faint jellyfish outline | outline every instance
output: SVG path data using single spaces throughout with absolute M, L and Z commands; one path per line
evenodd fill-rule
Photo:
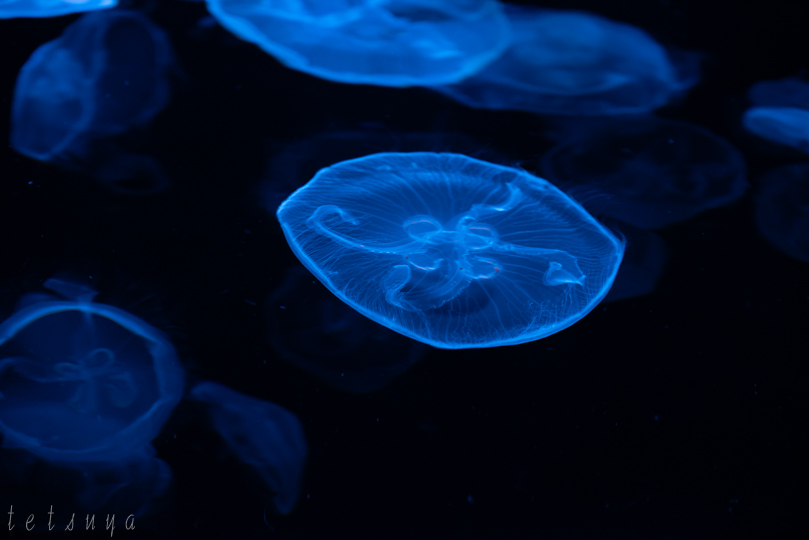
M 336 295 L 365 316 L 411 338 L 442 348 L 465 348 L 517 344 L 539 339 L 570 326 L 593 308 L 609 289 L 621 258 L 624 244 L 573 201 L 546 181 L 521 171 L 456 154 L 419 153 L 404 154 L 382 153 L 345 161 L 323 170 L 281 204 L 276 213 L 290 247 L 307 268 Z M 555 235 L 515 228 L 507 221 L 522 219 L 541 228 L 540 201 L 553 209 L 556 225 L 571 233 L 571 244 L 580 251 L 574 256 Z M 356 263 L 365 286 L 343 267 Z M 554 300 L 565 306 L 566 315 L 555 313 Z M 542 233 L 550 247 L 535 245 Z M 591 252 L 584 248 L 588 234 L 594 246 Z M 579 261 L 586 262 L 589 276 L 580 268 Z M 561 286 L 561 293 L 547 292 Z M 343 185 L 339 195 L 333 190 Z M 536 289 L 538 283 L 549 289 Z M 599 252 L 603 260 L 591 253 Z
M 759 179 L 755 201 L 755 218 L 759 231 L 770 244 L 789 256 L 809 263 L 809 162 L 784 166 L 768 171 Z

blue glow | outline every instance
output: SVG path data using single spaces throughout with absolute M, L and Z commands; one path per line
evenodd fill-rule
M 619 220 L 642 229 L 656 229 L 687 219 L 704 210 L 726 205 L 740 198 L 747 189 L 746 166 L 740 153 L 728 143 L 705 129 L 694 125 L 651 117 L 601 122 L 582 128 L 574 122 L 564 142 L 547 153 L 542 162 L 543 173 L 557 185 L 565 185 L 583 200 L 588 196 L 592 200 L 584 206 L 597 215 Z
M 302 426 L 295 415 L 277 405 L 244 395 L 216 383 L 206 381 L 198 384 L 191 391 L 191 397 L 210 405 L 209 409 L 214 427 L 225 440 L 236 456 L 245 463 L 253 467 L 274 493 L 274 501 L 279 513 L 289 513 L 293 509 L 300 491 L 303 471 L 307 453 L 307 446 Z
M 111 8 L 117 5 L 117 0 L 0 0 L 0 19 L 20 17 L 51 17 L 81 12 Z
M 565 11 L 510 6 L 506 11 L 513 33 L 512 44 L 501 56 L 478 73 L 457 84 L 432 88 L 468 106 L 477 108 L 517 110 L 560 115 L 610 115 L 643 113 L 658 108 L 696 83 L 698 79 L 695 56 L 685 55 L 676 66 L 663 47 L 641 29 L 585 12 Z
M 22 448 L 47 460 L 62 462 L 108 461 L 142 451 L 156 435 L 181 396 L 183 388 L 183 372 L 172 346 L 161 333 L 141 320 L 115 307 L 93 302 L 94 291 L 73 283 L 52 279 L 45 282 L 45 286 L 66 296 L 66 300 L 35 295 L 33 303 L 23 299 L 26 305 L 0 325 L 0 426 L 4 448 Z
M 399 87 L 403 86 L 445 84 L 459 81 L 476 72 L 499 55 L 509 44 L 510 30 L 500 4 L 493 0 L 318 0 L 270 2 L 243 0 L 207 0 L 209 12 L 225 27 L 240 38 L 256 44 L 288 67 L 331 81 Z
M 809 82 L 794 78 L 788 78 L 778 81 L 765 81 L 755 84 L 747 94 L 754 106 L 744 113 L 743 124 L 747 130 L 763 138 L 804 151 L 809 153 Z
M 146 18 L 138 13 L 114 10 L 86 14 L 68 27 L 60 37 L 39 47 L 22 67 L 16 82 L 12 107 L 11 147 L 29 157 L 88 172 L 114 188 L 130 176 L 153 172 L 154 168 L 148 158 L 130 155 L 110 142 L 110 138 L 147 123 L 167 104 L 169 97 L 168 73 L 173 67 L 174 57 L 166 35 Z M 158 174 L 153 175 L 157 190 L 162 188 L 166 181 Z
M 428 347 L 390 330 L 364 317 L 334 296 L 302 266 L 289 268 L 282 284 L 267 300 L 265 310 L 268 320 L 269 331 L 268 338 L 276 352 L 296 366 L 316 376 L 329 385 L 345 391 L 363 393 L 377 390 L 385 386 L 396 376 L 404 372 L 420 359 Z M 380 349 L 387 352 L 383 355 L 379 354 Z
M 756 200 L 756 221 L 761 232 L 770 243 L 785 253 L 803 261 L 809 262 L 809 163 L 781 167 L 769 172 L 761 179 Z
M 405 154 L 384 153 L 346 161 L 320 171 L 309 183 L 295 192 L 278 208 L 277 215 L 289 245 L 305 266 L 339 298 L 370 319 L 409 337 L 442 348 L 472 348 L 517 344 L 539 339 L 568 327 L 588 313 L 608 293 L 623 254 L 623 243 L 590 216 L 578 204 L 544 180 L 521 171 L 454 154 L 413 153 Z

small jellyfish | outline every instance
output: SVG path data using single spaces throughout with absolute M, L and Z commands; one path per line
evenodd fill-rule
M 303 469 L 306 460 L 307 446 L 302 426 L 295 415 L 277 405 L 244 395 L 214 382 L 198 383 L 191 391 L 191 397 L 208 405 L 214 428 L 223 438 L 238 459 L 250 466 L 257 472 L 274 494 L 273 500 L 279 512 L 286 514 L 293 510 L 300 491 Z
M 644 113 L 662 106 L 695 84 L 698 79 L 698 69 L 695 55 L 680 54 L 676 65 L 667 51 L 643 30 L 627 24 L 612 21 L 590 13 L 519 7 L 509 7 L 506 11 L 513 33 L 511 45 L 500 57 L 476 74 L 457 84 L 432 87 L 438 91 L 470 107 L 488 109 L 521 110 L 545 114 L 583 116 L 615 115 Z
M 265 308 L 269 326 L 268 339 L 276 352 L 294 365 L 314 375 L 330 385 L 345 391 L 363 393 L 375 391 L 387 385 L 393 378 L 407 370 L 421 358 L 427 347 L 375 323 L 352 309 L 333 295 L 304 268 L 299 266 L 288 269 L 283 283 L 267 300 Z
M 634 229 L 622 224 L 621 231 L 626 238 L 626 246 L 623 260 L 613 285 L 603 302 L 608 302 L 645 295 L 654 291 L 668 259 L 668 248 L 663 238 L 653 232 Z
M 96 292 L 79 283 L 53 278 L 45 282 L 46 287 L 60 294 L 62 298 L 41 294 L 23 296 L 16 312 L 0 325 L 0 431 L 3 437 L 3 464 L 26 472 L 21 482 L 28 485 L 42 467 L 51 469 L 68 492 L 66 499 L 82 508 L 99 509 L 108 505 L 133 511 L 146 509 L 167 487 L 172 475 L 166 464 L 155 457 L 151 443 L 182 396 L 184 375 L 172 345 L 159 331 L 132 315 L 112 306 L 93 302 Z
M 594 219 L 581 206 L 546 181 L 516 169 L 488 163 L 457 154 L 413 153 L 381 153 L 339 163 L 323 170 L 279 206 L 277 216 L 290 247 L 303 264 L 340 299 L 369 318 L 404 335 L 434 346 L 452 349 L 510 345 L 536 340 L 564 329 L 582 318 L 604 297 L 611 286 L 623 254 L 623 243 Z
M 800 260 L 809 262 L 809 163 L 781 167 L 766 173 L 759 183 L 755 211 L 756 220 L 759 230 L 770 243 L 785 253 Z
M 0 19 L 22 17 L 51 17 L 81 12 L 112 8 L 117 5 L 118 0 L 0 0 Z
M 588 208 L 595 214 L 624 222 L 642 229 L 657 229 L 689 218 L 704 210 L 726 205 L 740 198 L 747 189 L 746 166 L 740 153 L 726 141 L 699 126 L 651 117 L 602 122 L 582 129 L 572 129 L 564 141 L 544 155 L 541 168 L 548 179 L 571 190 L 599 195 Z
M 502 52 L 510 41 L 510 29 L 499 2 L 492 0 L 326 0 L 314 2 L 263 2 L 255 0 L 207 0 L 208 10 L 225 27 L 240 38 L 256 44 L 288 67 L 328 80 L 354 84 L 369 84 L 396 87 L 455 83 L 478 71 Z
M 743 116 L 743 125 L 750 132 L 776 143 L 792 147 L 805 152 L 809 152 L 809 82 L 794 78 L 787 78 L 779 81 L 762 81 L 753 86 L 749 91 L 748 96 L 753 105 Z
M 15 87 L 12 108 L 11 147 L 29 157 L 91 174 L 111 187 L 126 191 L 125 179 L 148 175 L 147 192 L 163 190 L 167 182 L 157 164 L 150 158 L 122 150 L 114 139 L 135 127 L 146 125 L 167 104 L 169 97 L 169 71 L 173 69 L 174 57 L 166 34 L 138 12 L 116 11 L 95 12 L 83 16 L 67 28 L 60 37 L 39 47 L 20 70 Z

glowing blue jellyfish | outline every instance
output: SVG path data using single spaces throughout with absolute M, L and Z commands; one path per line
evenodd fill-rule
M 345 391 L 361 393 L 374 391 L 385 386 L 396 376 L 404 372 L 419 360 L 427 349 L 425 345 L 407 338 L 371 321 L 336 298 L 302 266 L 289 268 L 281 285 L 267 300 L 265 310 L 268 321 L 268 339 L 277 353 L 294 365 L 316 376 L 329 385 Z M 387 352 L 383 355 L 379 354 L 380 349 Z
M 17 151 L 32 158 L 91 173 L 115 188 L 122 179 L 155 169 L 149 159 L 118 150 L 110 139 L 135 127 L 147 124 L 167 104 L 169 97 L 168 73 L 173 67 L 174 57 L 166 35 L 145 17 L 137 13 L 117 10 L 86 14 L 66 29 L 62 36 L 39 47 L 22 67 L 15 86 L 12 113 L 11 145 Z M 165 180 L 158 173 L 154 178 L 155 190 L 164 187 Z
M 256 471 L 274 493 L 274 502 L 279 512 L 288 514 L 294 508 L 301 486 L 303 469 L 307 453 L 307 445 L 301 424 L 293 414 L 277 405 L 244 395 L 213 382 L 202 382 L 195 386 L 190 393 L 193 398 L 209 405 L 209 411 L 215 428 L 224 439 L 237 457 Z
M 51 17 L 80 12 L 111 8 L 117 6 L 118 0 L 0 0 L 0 19 L 20 17 Z
M 384 153 L 346 161 L 320 171 L 309 183 L 295 192 L 278 208 L 277 215 L 289 245 L 303 264 L 341 300 L 367 317 L 406 336 L 441 348 L 470 348 L 517 344 L 539 339 L 568 327 L 588 313 L 608 293 L 623 255 L 623 243 L 590 216 L 583 208 L 548 182 L 518 170 L 454 154 L 415 153 L 407 154 Z
M 69 486 L 72 501 L 85 508 L 125 502 L 130 512 L 149 505 L 152 499 L 162 493 L 172 476 L 166 464 L 155 457 L 151 443 L 182 396 L 184 375 L 173 348 L 164 335 L 135 316 L 112 306 L 93 302 L 94 291 L 80 284 L 58 279 L 45 281 L 46 287 L 61 294 L 63 298 L 40 294 L 26 296 L 20 302 L 18 310 L 0 326 L 0 431 L 3 437 L 3 463 L 18 460 L 30 465 L 38 458 L 57 470 L 62 484 Z
M 746 129 L 757 135 L 777 143 L 793 147 L 809 153 L 809 82 L 794 78 L 787 78 L 779 81 L 763 81 L 753 86 L 747 95 L 754 105 L 744 113 L 743 122 Z
M 706 130 L 695 125 L 649 117 L 597 123 L 579 131 L 575 129 L 566 141 L 544 155 L 542 165 L 543 172 L 549 180 L 566 186 L 582 198 L 591 196 L 593 205 L 585 205 L 597 215 L 619 220 L 642 229 L 657 229 L 691 217 L 701 211 L 726 205 L 740 198 L 747 188 L 746 167 L 741 154 L 727 142 Z
M 770 243 L 785 253 L 803 261 L 809 262 L 809 163 L 781 167 L 769 172 L 761 179 L 756 200 L 756 221 L 761 232 Z
M 512 43 L 505 53 L 478 73 L 457 84 L 433 87 L 438 91 L 468 106 L 477 108 L 517 110 L 560 115 L 610 115 L 643 113 L 659 107 L 695 84 L 698 78 L 695 58 L 683 54 L 683 61 L 676 65 L 663 47 L 642 30 L 627 24 L 614 22 L 591 13 L 517 7 L 509 7 L 506 12 L 512 27 Z
M 398 87 L 416 85 L 446 84 L 459 81 L 476 72 L 499 55 L 509 43 L 510 30 L 499 3 L 494 0 L 341 0 L 262 2 L 257 0 L 208 0 L 208 9 L 221 24 L 240 38 L 256 44 L 287 66 L 325 79 L 344 83 L 377 85 Z

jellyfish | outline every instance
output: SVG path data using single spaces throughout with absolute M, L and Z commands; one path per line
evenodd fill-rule
M 603 302 L 608 302 L 645 295 L 654 291 L 668 259 L 668 248 L 664 239 L 652 232 L 635 229 L 622 224 L 621 231 L 627 239 L 624 256 L 619 270 L 612 287 Z
M 510 41 L 510 29 L 499 2 L 492 0 L 329 0 L 314 2 L 266 2 L 238 0 L 207 0 L 208 10 L 224 27 L 242 39 L 254 43 L 288 67 L 331 81 L 396 87 L 455 83 L 478 71 L 502 52 Z
M 516 169 L 488 163 L 457 154 L 415 153 L 381 153 L 339 163 L 322 171 L 280 205 L 276 213 L 289 245 L 301 262 L 336 296 L 367 317 L 406 336 L 439 348 L 458 349 L 518 344 L 543 338 L 570 326 L 589 312 L 608 293 L 623 255 L 623 243 L 575 202 L 548 182 Z
M 12 112 L 11 147 L 29 157 L 91 174 L 111 187 L 126 191 L 125 179 L 147 177 L 146 192 L 158 191 L 166 187 L 167 179 L 152 158 L 128 151 L 115 138 L 150 122 L 167 104 L 169 97 L 169 73 L 173 68 L 174 58 L 167 36 L 142 14 L 118 10 L 96 12 L 85 15 L 66 29 L 62 36 L 39 47 L 22 67 L 15 85 Z
M 770 243 L 785 253 L 797 259 L 809 262 L 809 162 L 780 167 L 765 174 L 760 181 L 756 198 L 755 216 L 759 230 Z
M 363 393 L 375 391 L 387 385 L 393 378 L 409 369 L 424 355 L 427 347 L 419 342 L 411 340 L 364 317 L 334 296 L 303 267 L 297 266 L 288 269 L 281 285 L 267 300 L 265 310 L 268 322 L 268 340 L 279 355 L 294 365 L 314 375 L 327 384 L 344 391 Z M 378 353 L 385 349 L 385 355 Z
M 81 492 L 76 494 L 85 506 L 98 506 L 125 490 L 130 503 L 133 490 L 143 505 L 163 491 L 171 476 L 167 466 L 155 457 L 151 444 L 182 395 L 184 375 L 172 345 L 163 334 L 140 319 L 118 308 L 92 301 L 97 292 L 79 282 L 52 277 L 44 285 L 62 297 L 40 294 L 23 297 L 16 312 L 0 325 L 0 432 L 3 436 L 4 462 L 9 459 L 9 452 L 19 452 L 73 473 L 73 484 Z
M 0 19 L 22 17 L 51 17 L 81 12 L 111 8 L 117 6 L 118 0 L 0 0 Z
M 794 78 L 787 78 L 776 81 L 762 81 L 753 86 L 749 91 L 748 96 L 753 105 L 743 116 L 743 125 L 748 131 L 776 143 L 792 147 L 805 152 L 809 152 L 809 82 Z
M 192 398 L 207 404 L 214 428 L 223 438 L 234 454 L 243 462 L 254 469 L 274 494 L 273 500 L 278 511 L 285 514 L 293 510 L 298 497 L 302 481 L 302 475 L 307 453 L 307 446 L 302 427 L 295 415 L 277 405 L 244 395 L 219 384 L 205 381 L 196 385 L 190 392 Z
M 699 126 L 651 117 L 642 117 L 617 121 L 599 122 L 584 129 L 571 130 L 570 136 L 543 156 L 542 171 L 550 181 L 588 197 L 598 196 L 588 208 L 598 215 L 621 221 L 642 229 L 657 229 L 689 218 L 704 210 L 726 205 L 740 198 L 747 189 L 746 166 L 740 153 L 726 141 Z
M 631 25 L 612 21 L 590 13 L 509 6 L 506 12 L 513 34 L 511 45 L 501 56 L 474 75 L 458 83 L 431 87 L 437 91 L 470 107 L 501 110 L 522 110 L 537 113 L 580 116 L 618 115 L 644 113 L 662 106 L 695 84 L 698 79 L 697 56 L 678 52 L 676 63 L 663 47 L 644 31 Z

